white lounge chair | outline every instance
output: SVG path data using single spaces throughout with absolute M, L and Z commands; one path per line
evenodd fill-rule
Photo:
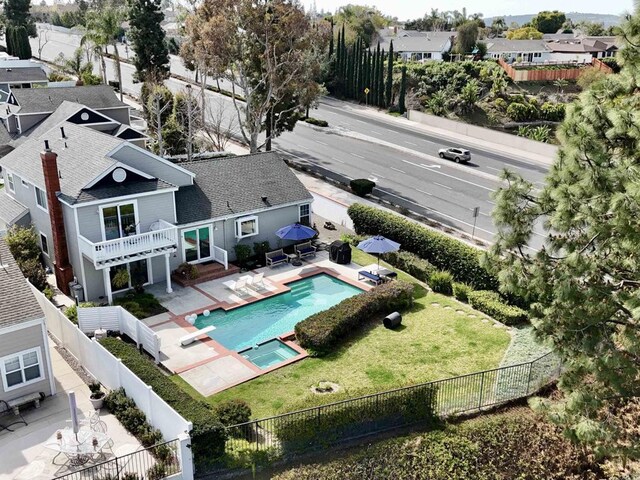
M 180 338 L 180 345 L 184 346 L 188 345 L 195 341 L 199 336 L 204 335 L 216 329 L 211 325 L 204 328 L 191 333 L 184 336 Z
M 264 277 L 264 272 L 256 273 L 253 277 L 249 277 L 249 279 L 247 283 L 248 285 L 249 286 L 255 290 L 265 290 L 267 289 L 267 285 L 265 284 Z
M 249 292 L 247 288 L 247 284 L 248 282 L 246 277 L 241 277 L 236 281 L 230 280 L 222 283 L 233 292 L 240 294 L 248 294 Z

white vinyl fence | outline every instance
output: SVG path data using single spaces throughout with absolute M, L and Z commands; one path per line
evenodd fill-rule
M 77 309 L 78 313 L 78 325 L 81 331 L 87 334 L 92 334 L 98 329 L 117 331 L 128 336 L 140 347 L 141 345 L 155 360 L 158 364 L 160 360 L 160 348 L 161 344 L 160 337 L 149 327 L 139 320 L 125 309 L 119 306 L 110 306 L 108 307 L 80 307 Z
M 186 420 L 174 410 L 148 386 L 107 350 L 94 339 L 90 339 L 42 294 L 32 287 L 33 292 L 45 314 L 48 331 L 55 338 L 59 345 L 65 348 L 91 375 L 108 388 L 112 390 L 123 387 L 128 395 L 145 414 L 149 423 L 161 431 L 165 439 L 175 439 L 180 435 L 191 431 L 192 423 Z

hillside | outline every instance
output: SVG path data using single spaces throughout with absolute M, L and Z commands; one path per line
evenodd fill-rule
M 612 25 L 618 25 L 621 21 L 621 17 L 618 15 L 591 13 L 570 12 L 565 15 L 575 23 L 583 21 L 589 21 L 597 23 L 604 23 L 605 28 Z M 521 25 L 530 21 L 537 14 L 525 14 L 521 15 L 508 15 L 504 17 L 506 25 L 510 25 L 513 21 Z M 491 25 L 493 17 L 488 17 L 484 19 L 487 25 Z

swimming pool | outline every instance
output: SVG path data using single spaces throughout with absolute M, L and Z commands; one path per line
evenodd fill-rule
M 326 274 L 320 274 L 287 284 L 291 291 L 227 311 L 220 309 L 212 311 L 208 317 L 199 314 L 194 324 L 199 330 L 212 324 L 217 328 L 207 335 L 230 350 L 238 351 L 261 343 L 292 331 L 297 323 L 318 312 L 329 308 L 352 296 L 362 293 L 361 289 Z

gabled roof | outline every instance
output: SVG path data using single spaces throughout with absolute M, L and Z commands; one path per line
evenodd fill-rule
M 176 194 L 177 223 L 184 224 L 228 216 L 239 216 L 246 213 L 298 202 L 311 201 L 312 196 L 276 151 L 256 154 L 207 160 L 180 164 L 196 174 L 194 185 L 180 188 Z
M 50 113 L 56 110 L 64 101 L 68 101 L 78 103 L 94 109 L 113 108 L 127 108 L 127 105 L 118 99 L 112 87 L 105 85 L 99 85 L 95 86 L 85 86 L 46 88 L 28 89 L 17 89 L 13 91 L 14 96 L 20 108 L 18 115 L 33 113 Z
M 543 52 L 548 50 L 546 46 L 548 43 L 543 40 L 512 40 L 501 38 L 495 38 L 487 41 L 487 52 L 490 53 L 524 52 Z
M 4 240 L 0 238 L 0 258 L 1 256 L 0 267 L 0 328 L 15 325 L 44 317 L 43 313 L 36 299 L 27 282 L 14 259 L 11 255 L 8 247 Z
M 8 226 L 13 224 L 29 212 L 29 209 L 10 196 L 6 191 L 0 191 L 0 221 Z
M 381 38 L 380 46 L 387 51 L 389 50 L 390 41 L 393 41 L 394 52 L 443 52 L 447 46 L 447 43 L 456 36 L 456 32 L 423 32 L 403 30 L 399 30 L 397 35 L 390 35 L 387 31 Z
M 23 82 L 27 83 L 32 82 L 44 82 L 48 81 L 47 75 L 43 68 L 38 66 L 30 67 L 21 67 L 3 68 L 0 64 L 0 83 L 8 83 Z

